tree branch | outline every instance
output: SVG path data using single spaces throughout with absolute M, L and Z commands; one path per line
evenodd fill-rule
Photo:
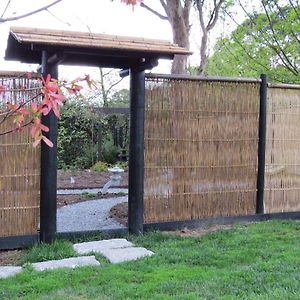
M 258 29 L 258 32 L 262 34 L 261 35 L 262 38 L 268 46 L 271 49 L 277 54 L 281 61 L 287 69 L 295 75 L 299 74 L 298 73 L 298 71 L 295 71 L 294 68 L 290 67 L 289 65 L 282 56 L 282 51 L 272 44 L 265 36 L 265 32 L 262 32 L 264 31 Z M 239 0 L 239 4 L 243 10 L 246 15 L 249 19 L 252 24 L 256 26 L 257 25 L 254 19 L 253 18 L 247 11 L 243 5 Z M 257 37 L 250 31 L 247 33 L 252 36 L 256 41 L 258 41 Z M 232 16 L 225 11 L 226 14 L 238 25 L 239 25 Z
M 4 23 L 5 22 L 18 20 L 35 14 L 48 9 L 49 8 L 62 1 L 63 0 L 57 0 L 45 6 L 31 12 L 21 15 L 13 17 L 5 18 L 0 18 L 0 23 Z
M 163 20 L 166 20 L 170 19 L 168 17 L 161 14 L 155 10 L 148 6 L 142 2 L 141 2 L 140 6 L 144 8 L 156 16 Z
M 199 19 L 201 28 L 203 32 L 206 31 L 206 27 L 204 23 L 203 12 L 203 2 L 202 2 L 198 0 L 199 1 L 196 1 L 197 8 L 199 13 Z
M 0 136 L 6 135 L 17 131 L 19 128 L 17 127 L 15 128 L 7 131 L 1 132 L 0 131 Z M 21 128 L 24 128 L 29 125 L 33 122 L 33 119 L 28 122 L 22 125 Z
M 9 0 L 7 3 L 5 8 L 0 18 L 1 20 L 4 16 L 4 15 L 6 12 L 11 2 L 11 0 Z
M 298 74 L 298 70 L 297 69 L 290 60 L 284 50 L 281 46 L 276 36 L 276 34 L 273 27 L 272 21 L 265 5 L 264 1 L 262 1 L 263 8 L 267 17 L 272 33 L 273 40 L 274 40 L 278 47 L 280 52 L 281 52 L 287 63 L 296 73 L 296 75 Z M 283 58 L 280 56 L 281 59 L 284 64 L 286 65 Z
M 287 18 L 279 4 L 276 2 L 275 1 L 275 5 L 278 10 L 283 18 L 287 21 Z M 292 26 L 289 28 L 292 35 L 297 41 L 300 45 L 300 41 L 297 35 L 292 28 Z M 300 19 L 298 13 L 297 13 L 295 8 L 293 6 L 292 8 L 295 12 L 300 22 Z
M 209 31 L 215 26 L 219 16 L 219 12 L 222 4 L 223 4 L 224 0 L 220 0 L 217 4 L 215 0 L 214 3 L 214 7 L 210 21 L 208 23 L 207 27 L 207 31 Z

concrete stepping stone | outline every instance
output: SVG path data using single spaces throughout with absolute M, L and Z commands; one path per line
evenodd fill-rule
M 73 247 L 76 252 L 77 253 L 81 255 L 87 254 L 91 252 L 100 253 L 102 254 L 102 250 L 103 251 L 110 249 L 116 249 L 132 247 L 134 246 L 133 244 L 125 239 L 112 239 L 108 240 L 105 240 L 89 242 L 74 244 Z
M 99 266 L 100 264 L 95 258 L 95 256 L 84 256 L 80 257 L 74 257 L 58 260 L 54 260 L 36 263 L 31 264 L 36 271 L 53 270 L 51 269 L 66 268 L 74 268 L 84 266 Z
M 14 276 L 22 271 L 22 267 L 10 266 L 0 266 L 0 279 L 2 279 Z
M 101 250 L 101 254 L 107 258 L 110 262 L 114 264 L 123 262 L 128 261 L 136 260 L 143 257 L 152 255 L 155 254 L 151 251 L 141 247 L 126 247 L 128 248 L 105 249 Z

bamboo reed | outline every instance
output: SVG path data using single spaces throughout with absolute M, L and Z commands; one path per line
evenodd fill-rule
M 267 129 L 266 152 L 266 162 L 265 191 L 264 195 L 265 201 L 265 212 L 269 213 L 278 212 L 300 211 L 300 143 L 300 90 L 299 86 L 283 85 L 271 85 L 268 89 L 267 114 Z
M 256 207 L 256 187 L 257 165 L 259 90 L 259 82 L 252 81 L 241 82 L 193 80 L 160 77 L 152 75 L 146 78 L 145 144 L 145 208 L 144 217 L 146 223 L 166 221 L 174 221 L 196 219 L 217 216 L 226 216 L 254 214 Z
M 32 148 L 32 142 L 28 128 L 24 129 L 20 134 L 16 132 L 5 135 L 0 135 L 0 237 L 13 236 L 17 236 L 37 233 L 39 224 L 39 193 L 40 171 L 40 148 Z M 10 73 L 5 74 L 0 74 L 0 85 L 4 85 L 8 91 L 0 93 L 0 111 L 5 111 L 6 103 L 9 102 L 16 104 L 26 102 L 39 92 L 40 86 L 40 82 L 34 79 L 30 79 L 23 75 Z M 5 121 L 1 123 L 6 114 L 0 115 L 0 133 L 14 129 L 13 117 L 9 117 Z

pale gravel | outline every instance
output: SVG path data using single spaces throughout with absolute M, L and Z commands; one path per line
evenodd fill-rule
M 115 220 L 109 217 L 109 212 L 111 208 L 117 204 L 129 201 L 128 200 L 128 196 L 120 197 L 106 199 L 94 200 L 86 201 L 70 205 L 65 206 L 61 208 L 57 209 L 57 232 L 65 232 L 88 231 L 95 230 L 112 229 L 127 228 Z

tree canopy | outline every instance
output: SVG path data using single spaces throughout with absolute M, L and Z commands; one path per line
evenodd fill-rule
M 280 6 L 277 1 L 266 2 L 262 0 L 263 12 L 248 14 L 248 18 L 232 32 L 230 36 L 220 39 L 216 44 L 214 53 L 210 58 L 206 70 L 206 75 L 233 76 L 257 77 L 262 73 L 266 73 L 272 81 L 287 82 L 300 82 L 300 34 L 300 15 L 299 6 L 288 5 Z

